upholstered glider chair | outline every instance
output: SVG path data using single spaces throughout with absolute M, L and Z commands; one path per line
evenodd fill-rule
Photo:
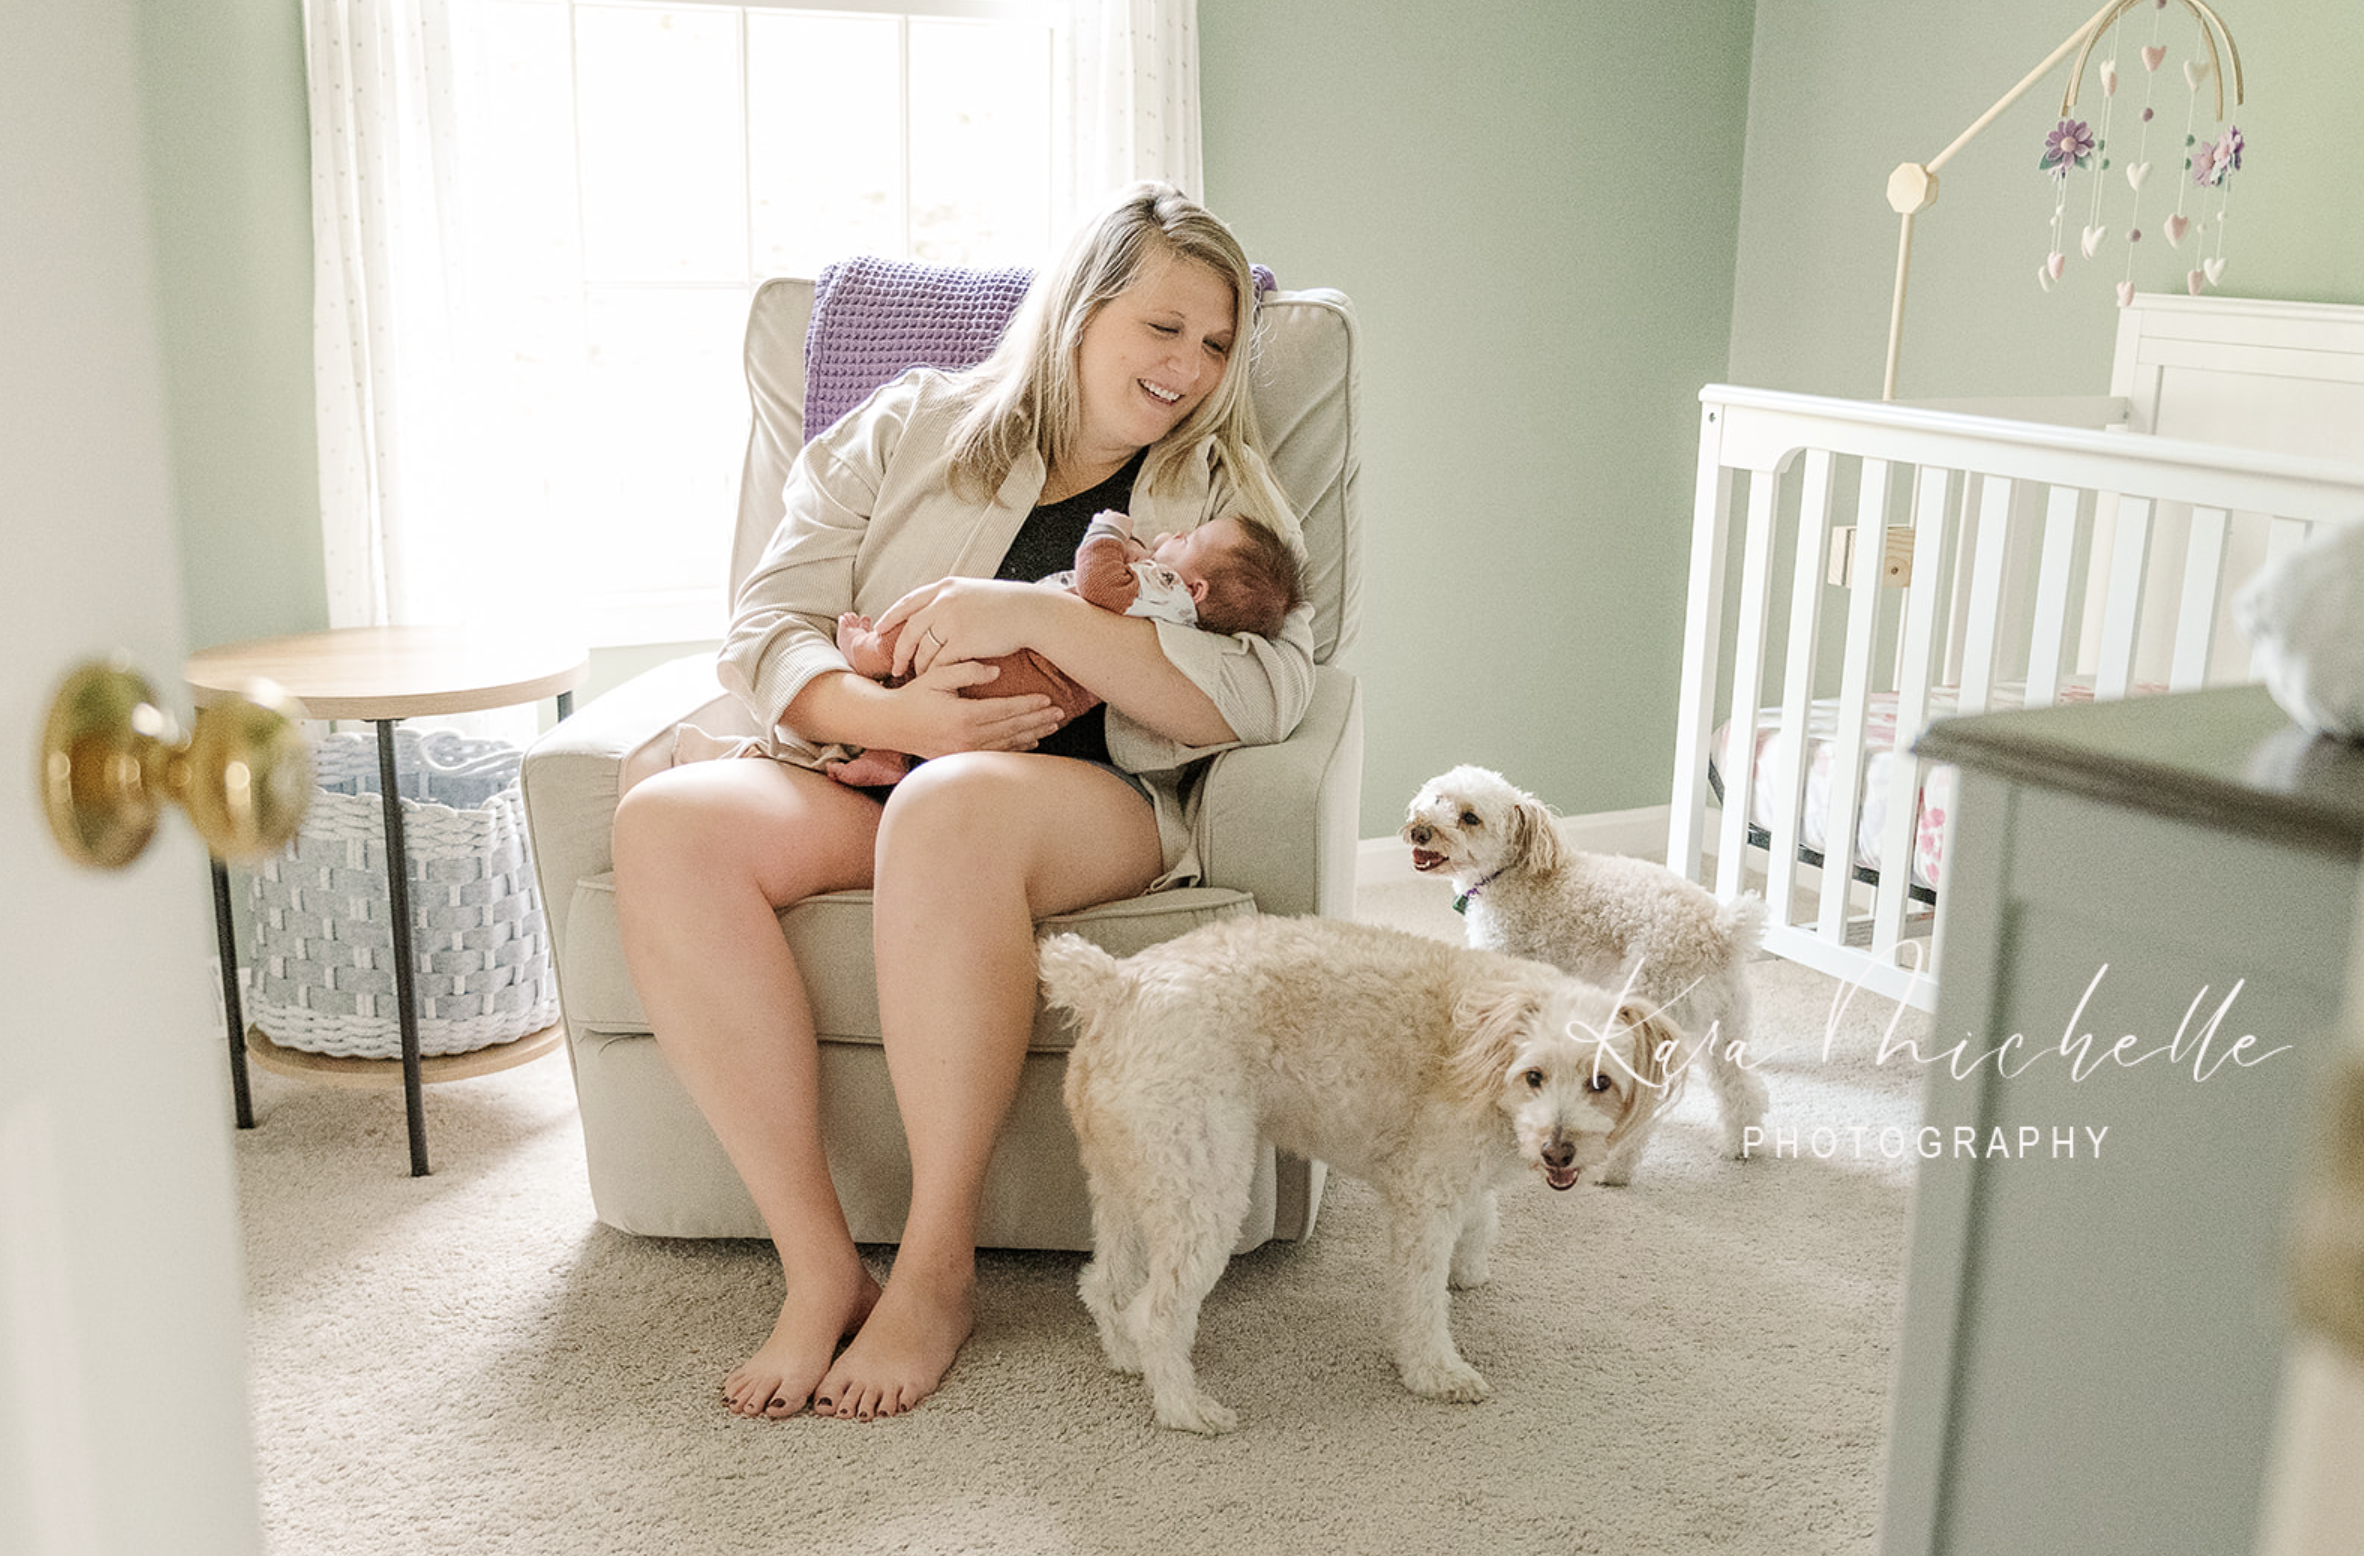
M 1312 706 L 1289 741 L 1219 754 L 1204 774 L 1196 841 L 1205 881 L 1045 921 L 1041 931 L 1075 930 L 1121 956 L 1221 917 L 1250 912 L 1351 916 L 1363 719 L 1357 682 L 1336 664 L 1354 640 L 1359 590 L 1357 335 L 1348 300 L 1333 291 L 1266 292 L 1251 367 L 1252 392 L 1279 481 L 1303 517 L 1320 664 Z M 714 657 L 703 654 L 654 669 L 583 706 L 530 749 L 522 777 L 541 888 L 549 911 L 594 1205 L 600 1220 L 631 1233 L 686 1237 L 763 1237 L 760 1216 L 708 1126 L 668 1069 L 626 969 L 614 903 L 610 832 L 624 774 L 662 763 L 675 724 L 689 720 L 714 733 L 751 732 L 742 709 L 718 687 Z M 809 991 L 820 1036 L 824 1143 L 857 1242 L 898 1242 L 907 1210 L 910 1163 L 880 1043 L 868 891 L 811 898 L 779 915 Z M 1069 1035 L 1061 1020 L 1039 1014 L 1009 1123 L 985 1181 L 980 1243 L 997 1248 L 1089 1249 L 1088 1194 L 1060 1094 Z M 730 573 L 734 591 L 781 518 L 783 481 L 806 432 L 808 330 L 816 318 L 816 283 L 782 278 L 763 284 L 751 304 L 744 363 L 754 409 Z M 927 303 L 903 298 L 913 286 L 971 285 L 978 272 L 929 272 L 865 261 L 823 272 L 820 317 L 845 306 L 872 320 L 927 319 Z M 1276 1155 L 1268 1144 L 1241 1248 L 1311 1232 L 1323 1185 L 1322 1165 Z M 917 361 L 954 368 L 981 358 L 994 330 L 905 362 L 873 349 L 861 393 Z M 861 397 L 833 380 L 840 409 Z M 842 378 L 847 362 L 833 353 L 827 369 Z

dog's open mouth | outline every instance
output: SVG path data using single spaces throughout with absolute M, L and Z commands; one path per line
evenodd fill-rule
M 1415 847 L 1412 851 L 1412 861 L 1415 869 L 1422 872 L 1431 872 L 1449 863 L 1448 856 L 1442 852 Z
M 1548 1165 L 1542 1168 L 1544 1179 L 1551 1188 L 1557 1191 L 1565 1191 L 1575 1186 L 1579 1180 L 1580 1169 L 1573 1167 L 1553 1167 Z

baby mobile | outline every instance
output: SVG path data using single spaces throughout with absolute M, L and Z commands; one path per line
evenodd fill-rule
M 2193 263 L 2183 281 L 2193 295 L 2220 280 L 2224 269 L 2223 236 L 2231 175 L 2240 169 L 2245 151 L 2240 131 L 2224 119 L 2228 76 L 2236 106 L 2242 101 L 2242 65 L 2228 29 L 2204 0 L 2111 0 L 1928 162 L 1902 162 L 1890 173 L 1885 194 L 1900 223 L 1882 399 L 1896 399 L 1916 218 L 1937 202 L 1940 170 L 2073 51 L 2076 55 L 2055 127 L 2047 137 L 2040 170 L 2055 182 L 2050 246 L 2037 275 L 2046 292 L 2064 277 L 2068 260 L 2072 175 L 2087 175 L 2074 247 L 2086 260 L 2097 259 L 2115 230 L 2107 209 L 2119 179 L 2130 191 L 2131 207 L 2122 230 L 2126 251 L 2117 290 L 2120 307 L 2132 304 L 2135 250 L 2144 242 L 2143 203 L 2147 187 L 2155 196 L 2171 181 L 2176 185 L 2175 208 L 2159 228 L 2168 246 Z M 2157 79 L 2168 53 L 2160 35 L 2169 4 L 2178 4 L 2197 21 L 2196 51 L 2180 65 L 2187 92 L 2181 178 L 2153 177 Z M 2106 34 L 2109 54 L 2099 67 L 2103 99 L 2097 121 L 2074 116 L 2087 62 Z M 2149 42 L 2138 45 L 2136 78 L 2120 56 L 2119 21 L 2129 12 L 2145 6 L 2152 12 Z M 2133 159 L 2123 161 L 2109 146 L 2123 85 L 2135 126 Z M 2218 132 L 2205 138 L 2197 130 L 2202 87 L 2210 89 Z M 2142 101 L 2139 111 L 2130 105 L 2137 80 Z
M 2169 50 L 2160 35 L 2170 0 L 2119 0 L 2081 30 L 2085 39 L 2064 94 L 2059 122 L 2047 135 L 2039 168 L 2055 184 L 2049 250 L 2036 276 L 2045 292 L 2063 278 L 2068 259 L 2072 177 L 2084 175 L 2086 186 L 2073 244 L 2083 259 L 2096 259 L 2115 235 L 2125 248 L 2116 293 L 2119 307 L 2132 305 L 2135 257 L 2146 240 L 2145 196 L 2159 193 L 2154 172 L 2165 158 L 2155 153 L 2158 80 Z M 2189 261 L 2181 281 L 2192 296 L 2220 282 L 2226 264 L 2223 248 L 2232 177 L 2243 165 L 2245 146 L 2240 128 L 2225 121 L 2225 73 L 2229 61 L 2235 104 L 2242 101 L 2241 65 L 2228 30 L 2202 0 L 2180 0 L 2197 22 L 2197 46 L 2180 64 L 2186 97 L 2180 145 L 2164 151 L 2168 158 L 2180 153 L 2174 209 L 2161 220 L 2156 233 Z M 2073 117 L 2086 65 L 2106 33 L 2105 56 L 2097 67 L 2102 93 L 2098 121 Z M 2121 17 L 2140 6 L 2151 10 L 2149 38 L 2136 47 L 2132 73 L 2123 57 Z M 2212 137 L 2200 134 L 2199 105 L 2203 85 L 2212 88 L 2215 122 L 2224 128 Z M 2113 131 L 2122 113 L 2134 120 L 2122 137 L 2134 143 L 2131 158 L 2112 151 Z M 2107 218 L 2122 182 L 2129 204 L 2122 228 Z M 2132 103 L 2138 81 L 2140 105 Z

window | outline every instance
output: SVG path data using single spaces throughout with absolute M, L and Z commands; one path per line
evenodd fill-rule
M 653 0 L 492 0 L 482 36 L 481 107 L 463 122 L 464 247 L 451 264 L 461 331 L 462 426 L 480 510 L 521 525 L 555 575 L 541 582 L 574 609 L 595 645 L 712 638 L 727 616 L 724 583 L 748 413 L 740 365 L 740 337 L 752 288 L 770 275 L 814 275 L 830 260 L 861 252 L 947 263 L 1038 263 L 1051 237 L 1053 103 L 1051 23 L 1043 4 L 926 0 L 893 8 L 657 3 Z

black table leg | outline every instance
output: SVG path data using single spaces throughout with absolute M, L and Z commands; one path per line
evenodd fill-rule
M 219 859 L 210 860 L 219 956 L 222 973 L 223 995 L 236 1127 L 250 1130 L 254 1124 L 228 874 L 225 864 Z
M 373 720 L 377 735 L 384 818 L 392 936 L 407 1123 L 413 1177 L 430 1173 L 426 1145 L 416 996 L 412 914 L 409 896 L 406 851 L 398 785 L 394 738 L 395 719 Z

